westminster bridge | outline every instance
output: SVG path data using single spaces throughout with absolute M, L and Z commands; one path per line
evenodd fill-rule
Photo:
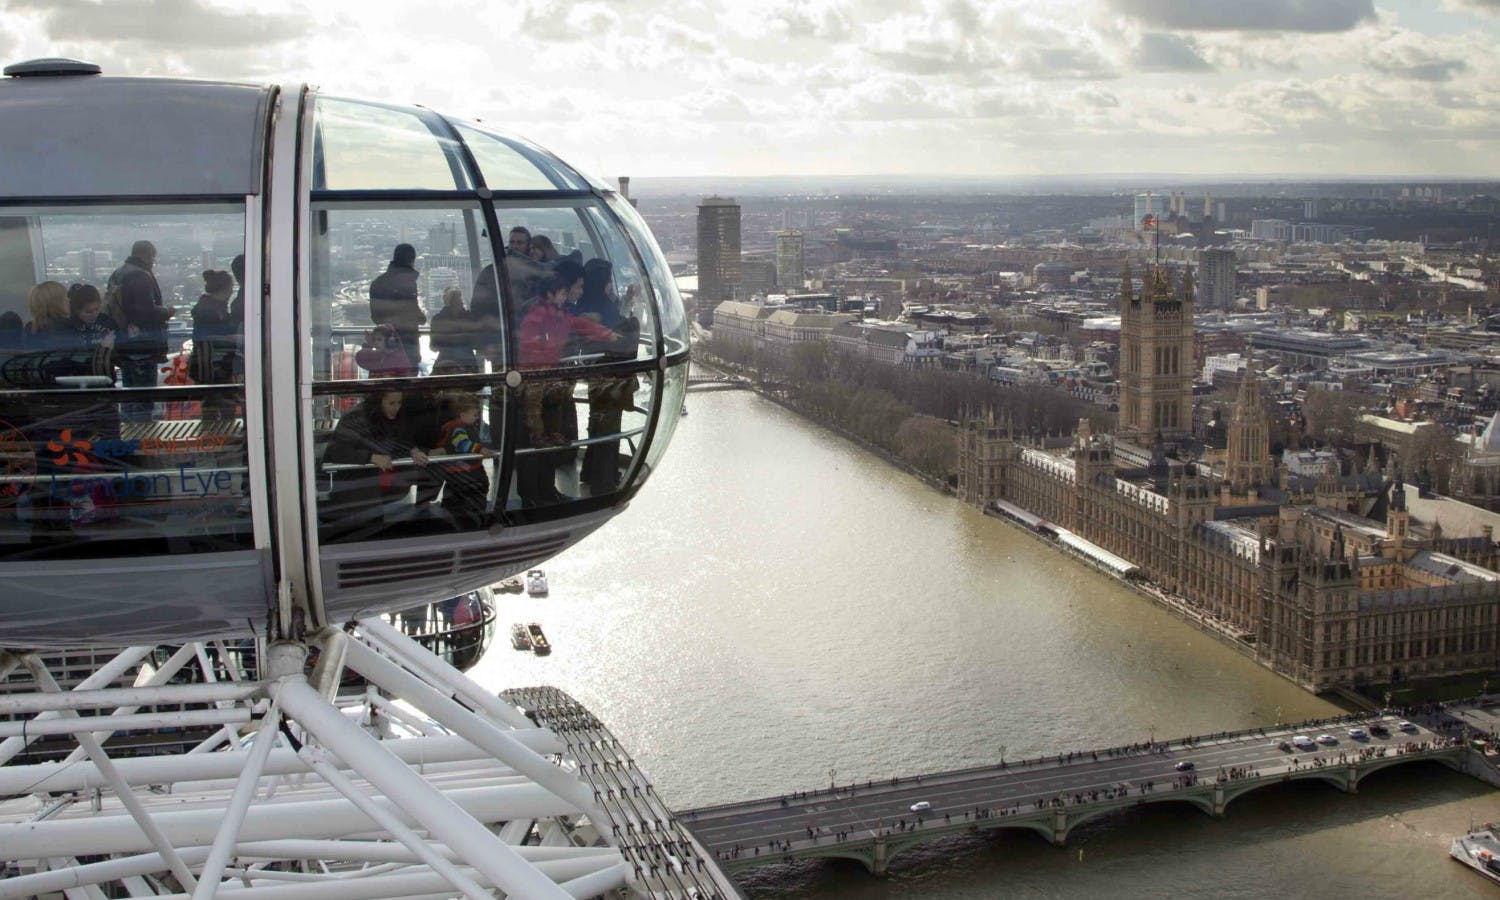
M 1409 763 L 1435 762 L 1500 787 L 1500 773 L 1477 734 L 1494 734 L 1500 720 L 1479 715 L 1479 710 L 1454 707 L 1404 723 L 1395 717 L 1366 714 L 1285 726 L 1054 755 L 954 771 L 849 784 L 743 802 L 679 811 L 675 814 L 727 872 L 802 859 L 843 858 L 857 860 L 875 875 L 884 875 L 892 858 L 919 844 L 965 834 L 1004 829 L 1030 830 L 1060 847 L 1074 828 L 1096 819 L 1146 804 L 1182 803 L 1221 818 L 1231 802 L 1258 789 L 1294 781 L 1322 781 L 1346 793 L 1355 793 L 1361 780 L 1374 772 Z M 1312 748 L 1291 745 L 1297 735 L 1314 739 Z

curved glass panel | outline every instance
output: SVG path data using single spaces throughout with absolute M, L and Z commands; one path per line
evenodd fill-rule
M 647 455 L 645 473 L 640 477 L 644 479 L 654 472 L 674 433 L 679 419 L 687 410 L 685 399 L 689 367 L 687 361 L 670 368 L 665 374 L 662 407 Z
M 506 337 L 490 242 L 477 201 L 433 202 L 313 202 L 310 261 L 313 377 L 316 381 L 414 377 L 418 375 L 476 374 L 484 371 L 488 363 L 501 370 Z
M 448 533 L 488 528 L 494 522 L 494 496 L 507 394 L 502 386 L 481 390 L 344 392 L 315 398 L 335 414 L 315 422 L 314 447 L 320 541 L 324 544 Z
M 655 356 L 655 328 L 651 305 L 645 301 L 641 265 L 612 217 L 594 199 L 550 204 L 496 204 L 496 214 L 506 239 L 505 265 L 517 318 L 518 368 L 526 369 L 605 364 Z
M 459 143 L 434 131 L 418 112 L 319 95 L 315 106 L 312 190 L 471 190 L 475 186 L 464 164 Z
M 607 496 L 618 490 L 638 458 L 649 425 L 655 373 L 647 371 L 628 375 L 583 375 L 571 378 L 566 371 L 556 371 L 527 380 L 519 390 L 520 414 L 515 454 L 514 479 L 507 496 L 508 510 L 533 510 L 588 498 Z
M 494 191 L 579 189 L 579 185 L 568 177 L 571 173 L 561 172 L 551 165 L 548 157 L 524 143 L 488 132 L 477 126 L 449 120 L 475 159 L 486 187 Z
M 666 355 L 671 356 L 689 350 L 690 330 L 684 303 L 658 244 L 648 227 L 633 205 L 616 194 L 607 198 L 611 208 L 622 220 L 645 260 L 659 311 Z
M 225 550 L 252 546 L 243 419 L 243 330 L 246 300 L 233 272 L 245 247 L 245 214 L 242 206 L 12 208 L 0 211 L 0 319 L 10 323 L 0 334 L 0 556 L 36 558 Z

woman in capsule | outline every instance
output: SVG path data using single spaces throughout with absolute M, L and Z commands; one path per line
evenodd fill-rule
M 620 333 L 596 322 L 567 312 L 565 306 L 579 300 L 583 289 L 583 266 L 565 258 L 543 283 L 538 301 L 528 310 L 520 324 L 520 364 L 522 368 L 553 368 L 562 365 L 565 348 L 574 337 L 600 344 L 615 344 L 621 341 Z M 524 422 L 528 447 L 548 447 L 566 444 L 566 419 L 572 403 L 572 379 L 540 379 L 528 385 L 524 397 Z M 551 471 L 567 458 L 557 453 L 538 453 L 525 456 L 517 460 L 517 492 L 525 505 L 531 506 L 555 503 L 565 499 L 555 488 Z
M 383 521 L 382 507 L 386 503 L 405 499 L 412 485 L 427 485 L 431 480 L 424 470 L 429 458 L 415 439 L 411 424 L 402 414 L 404 395 L 399 391 L 384 391 L 368 395 L 359 405 L 342 417 L 332 434 L 324 459 L 325 464 L 355 466 L 359 468 L 332 472 L 330 499 L 322 509 L 351 527 Z M 397 459 L 409 456 L 417 468 L 399 465 Z

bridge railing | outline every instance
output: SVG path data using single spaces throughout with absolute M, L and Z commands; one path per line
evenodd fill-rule
M 1161 741 L 1044 754 L 1019 760 L 987 764 L 912 776 L 865 779 L 865 784 L 852 782 L 827 788 L 821 788 L 692 808 L 681 813 L 699 815 L 763 805 L 778 806 L 783 799 L 829 797 L 852 788 L 868 790 L 941 780 L 1049 764 L 1055 766 L 1060 755 L 1065 763 L 1114 753 L 1118 755 L 1143 754 L 1175 747 L 1188 748 L 1212 742 L 1230 742 L 1242 739 L 1317 730 L 1331 726 L 1365 723 L 1385 717 L 1386 713 L 1361 712 L 1299 722 L 1190 736 Z

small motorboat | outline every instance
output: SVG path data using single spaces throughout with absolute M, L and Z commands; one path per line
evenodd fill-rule
M 533 597 L 542 597 L 548 595 L 548 583 L 543 570 L 533 569 L 528 572 L 526 578 L 526 589 L 528 594 Z
M 550 644 L 543 633 L 541 627 L 538 623 L 530 623 L 527 627 L 528 634 L 533 652 L 537 655 L 545 655 L 549 654 L 551 649 Z
M 498 592 L 505 593 L 521 593 L 525 590 L 525 586 L 519 577 L 510 577 L 496 584 L 493 589 Z
M 513 648 L 517 650 L 526 651 L 532 650 L 533 646 L 529 629 L 523 623 L 515 623 L 511 629 L 511 640 Z

